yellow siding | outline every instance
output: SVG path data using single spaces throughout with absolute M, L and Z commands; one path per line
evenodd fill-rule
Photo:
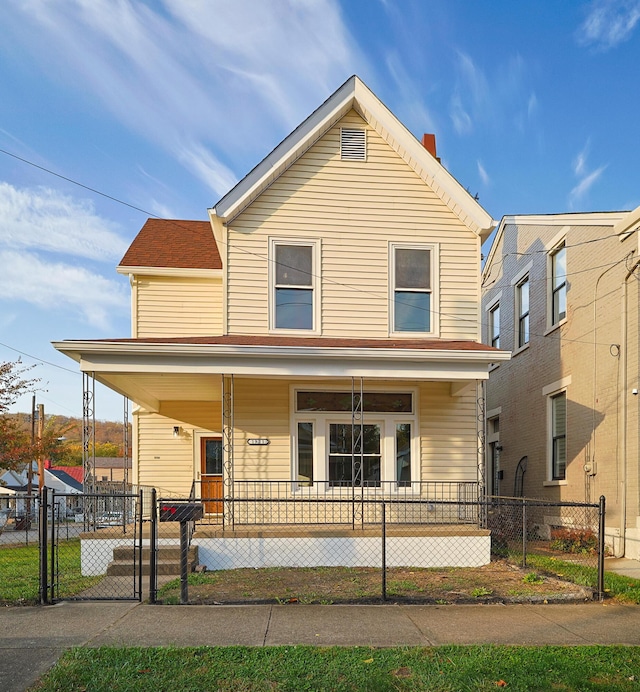
M 289 480 L 291 475 L 290 414 L 290 382 L 285 380 L 239 379 L 235 381 L 234 400 L 234 479 L 239 480 Z M 196 471 L 194 436 L 199 431 L 221 434 L 220 403 L 194 402 L 172 402 L 173 418 L 154 414 L 139 414 L 138 441 L 140 468 L 139 483 L 179 494 L 188 493 Z M 418 391 L 419 429 L 421 437 L 421 480 L 426 481 L 477 481 L 477 442 L 475 400 L 473 395 L 454 397 L 449 396 L 449 383 L 421 383 Z M 249 446 L 247 438 L 269 438 L 268 446 Z M 174 424 L 182 428 L 182 436 L 176 440 L 172 434 Z M 322 383 L 322 388 L 331 389 L 345 382 Z M 413 387 L 410 382 L 396 384 L 398 391 Z M 318 425 L 317 434 L 324 434 L 324 428 Z M 309 382 L 300 382 L 301 387 Z
M 171 419 L 155 414 L 139 412 L 137 416 L 138 422 L 137 432 L 138 440 L 138 481 L 139 485 L 156 487 L 159 493 L 169 493 L 188 496 L 194 476 L 193 445 L 193 434 L 185 429 L 183 436 L 177 439 L 172 436 L 173 425 L 181 425 L 181 421 Z
M 478 329 L 479 239 L 451 211 L 374 130 L 352 111 L 305 154 L 231 224 L 229 231 L 228 330 L 230 334 L 264 334 L 268 332 L 268 269 L 269 237 L 321 239 L 322 336 L 330 337 L 388 337 L 388 268 L 389 242 L 438 243 L 440 258 L 440 336 L 449 339 L 479 338 Z M 366 162 L 340 161 L 339 134 L 343 126 L 367 127 L 368 157 Z
M 475 396 L 471 395 L 453 397 L 449 396 L 450 383 L 423 383 L 420 387 L 420 426 L 423 481 L 478 481 L 477 467 L 478 463 L 478 444 L 476 423 Z
M 133 307 L 136 311 L 137 337 L 182 336 L 205 336 L 222 334 L 222 322 L 223 304 L 221 279 L 212 279 L 156 276 L 137 277 L 137 305 Z

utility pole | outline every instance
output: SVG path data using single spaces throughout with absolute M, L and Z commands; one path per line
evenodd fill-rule
M 31 457 L 28 462 L 27 473 L 27 494 L 26 507 L 27 521 L 29 522 L 31 518 L 31 498 L 33 487 L 33 460 Z M 35 440 L 35 430 L 36 408 L 36 397 L 34 393 L 32 397 L 31 424 L 31 448 L 33 451 Z
M 38 404 L 38 416 L 37 437 L 39 445 L 41 445 L 44 431 L 44 404 Z M 38 455 L 39 490 L 41 494 L 44 486 L 44 458 L 41 448 Z

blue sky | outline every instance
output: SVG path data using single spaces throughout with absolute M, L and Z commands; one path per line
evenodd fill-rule
M 149 214 L 168 218 L 207 219 L 206 210 L 352 74 L 358 74 L 413 133 L 435 132 L 441 161 L 498 221 L 503 214 L 632 209 L 640 204 L 637 169 L 640 153 L 638 132 L 640 0 L 596 0 L 589 2 L 540 0 L 158 0 L 2 0 L 0 8 L 0 250 L 0 359 L 42 362 L 34 371 L 47 389 L 37 394 L 47 413 L 82 415 L 82 380 L 74 363 L 52 349 L 50 341 L 130 336 L 128 281 L 114 272 L 120 258 Z M 97 418 L 117 420 L 122 417 L 122 399 L 99 386 L 94 404 Z M 127 206 L 43 171 L 43 167 L 132 206 Z M 24 398 L 16 409 L 28 411 L 31 398 Z

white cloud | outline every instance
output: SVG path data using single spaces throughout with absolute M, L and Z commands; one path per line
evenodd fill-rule
M 63 263 L 46 263 L 30 252 L 0 251 L 0 264 L 3 268 L 0 278 L 0 301 L 23 301 L 54 314 L 74 312 L 93 326 L 108 331 L 113 317 L 126 315 L 130 307 L 128 292 L 122 285 L 82 268 Z
M 590 10 L 588 15 L 577 31 L 577 39 L 579 44 L 594 47 L 601 50 L 608 50 L 629 39 L 640 19 L 640 0 L 595 0 L 591 4 Z
M 97 216 L 91 203 L 74 199 L 57 191 L 43 187 L 32 189 L 25 188 L 19 189 L 6 182 L 0 182 L 0 248 L 35 248 L 39 250 L 60 253 L 96 260 L 109 260 L 118 259 L 126 252 L 127 243 L 117 234 L 115 225 Z
M 580 202 L 605 170 L 607 166 L 603 165 L 583 178 L 571 191 L 569 197 L 569 202 L 571 209 L 575 208 L 576 204 Z
M 574 172 L 576 176 L 581 176 L 585 175 L 586 171 L 586 163 L 590 147 L 590 137 L 585 144 L 584 148 L 578 153 L 573 163 Z
M 45 0 L 13 0 L 12 35 L 19 36 L 25 48 L 36 51 L 44 69 L 56 80 L 66 78 L 76 87 L 96 98 L 126 126 L 166 150 L 219 195 L 225 194 L 236 178 L 224 161 L 238 158 L 240 153 L 255 150 L 255 137 L 268 138 L 267 151 L 317 104 L 318 94 L 330 94 L 362 61 L 341 17 L 338 0 L 277 0 L 273 2 L 222 0 L 210 4 L 194 0 L 163 0 L 152 5 L 135 0 L 68 0 L 54 4 Z
M 477 164 L 478 172 L 483 183 L 486 186 L 490 184 L 491 180 L 482 163 L 478 159 Z

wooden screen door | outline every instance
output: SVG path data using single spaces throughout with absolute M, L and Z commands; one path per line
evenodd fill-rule
M 201 440 L 201 496 L 204 502 L 205 513 L 210 513 L 214 514 L 223 512 L 223 470 L 222 447 L 222 439 L 218 437 L 203 437 Z

